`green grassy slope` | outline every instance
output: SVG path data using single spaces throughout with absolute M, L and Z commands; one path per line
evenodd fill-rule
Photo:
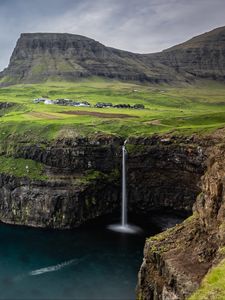
M 225 271 L 225 260 L 223 260 L 219 265 L 213 268 L 212 269 L 205 277 L 200 288 L 188 299 L 190 300 L 224 300 L 225 298 L 225 275 L 224 277 Z
M 1 112 L 0 125 L 1 129 L 0 138 L 2 142 L 11 135 L 22 135 L 24 139 L 30 140 L 36 142 L 42 139 L 50 140 L 59 135 L 68 136 L 94 134 L 98 132 L 102 132 L 110 134 L 117 134 L 126 137 L 130 135 L 149 135 L 153 133 L 161 133 L 175 131 L 183 133 L 204 132 L 225 126 L 225 85 L 209 82 L 187 87 L 151 86 L 120 82 L 116 81 L 105 81 L 92 79 L 92 80 L 74 83 L 58 82 L 49 82 L 42 84 L 16 85 L 0 89 L 0 101 L 5 102 L 13 102 L 18 104 L 12 108 Z M 42 96 L 49 97 L 50 99 L 63 98 L 69 98 L 75 100 L 86 100 L 93 104 L 100 102 L 112 102 L 113 104 L 126 103 L 133 104 L 140 103 L 144 104 L 146 109 L 142 110 L 107 108 L 102 109 L 94 108 L 83 108 L 67 107 L 55 105 L 33 104 L 33 99 Z M 118 114 L 127 114 L 134 117 L 128 118 L 104 118 L 87 115 L 69 115 L 62 112 L 69 111 L 85 111 Z

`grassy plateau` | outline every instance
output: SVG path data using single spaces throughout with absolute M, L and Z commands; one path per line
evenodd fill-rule
M 21 135 L 29 138 L 34 142 L 44 139 L 50 140 L 60 135 L 88 135 L 101 132 L 109 134 L 116 134 L 125 137 L 132 135 L 150 135 L 154 133 L 162 133 L 176 131 L 185 134 L 196 132 L 204 133 L 225 126 L 225 85 L 212 82 L 203 82 L 195 85 L 183 87 L 153 86 L 130 83 L 92 79 L 75 83 L 61 82 L 49 82 L 42 84 L 31 84 L 10 86 L 0 89 L 0 102 L 12 102 L 17 104 L 9 109 L 1 110 L 0 127 L 1 127 L 0 140 L 4 139 L 11 135 Z M 33 99 L 43 96 L 50 99 L 65 98 L 81 101 L 86 100 L 93 105 L 99 102 L 110 102 L 114 104 L 145 104 L 145 109 L 141 110 L 131 109 L 74 107 L 54 105 L 34 104 Z M 94 112 L 112 114 L 113 116 L 103 117 L 90 114 Z M 65 114 L 69 111 L 82 111 L 82 115 Z M 122 117 L 118 115 L 126 114 Z

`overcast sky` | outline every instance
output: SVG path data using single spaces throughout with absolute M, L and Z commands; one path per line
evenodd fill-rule
M 0 0 L 0 70 L 8 65 L 9 59 L 13 49 L 19 36 L 23 32 L 64 32 L 84 35 L 93 38 L 106 45 L 121 49 L 142 53 L 149 53 L 159 51 L 186 40 L 196 35 L 210 30 L 217 27 L 225 25 L 225 0 Z

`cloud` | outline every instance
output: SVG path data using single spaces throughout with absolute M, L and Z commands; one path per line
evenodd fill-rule
M 6 67 L 8 63 L 10 55 L 21 32 L 65 32 L 84 35 L 95 39 L 106 45 L 134 52 L 147 53 L 159 51 L 178 43 L 182 42 L 196 35 L 212 29 L 216 27 L 225 25 L 224 18 L 225 4 L 224 0 L 152 0 L 68 0 L 41 0 L 37 1 L 23 0 L 0 0 L 0 43 L 1 47 L 0 64 L 0 68 Z

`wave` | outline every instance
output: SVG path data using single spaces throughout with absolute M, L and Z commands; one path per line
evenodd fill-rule
M 55 272 L 60 270 L 68 266 L 73 264 L 76 265 L 85 260 L 89 255 L 86 256 L 78 259 L 72 259 L 56 265 L 42 268 L 31 271 L 27 273 L 21 274 L 15 277 L 14 278 L 15 281 L 19 281 L 24 279 L 25 277 L 30 276 L 36 276 L 51 272 Z
M 78 259 L 72 259 L 68 261 L 63 262 L 56 265 L 46 267 L 34 270 L 27 273 L 21 274 L 15 277 L 14 279 L 15 281 L 19 281 L 23 279 L 28 276 L 36 276 L 41 275 L 46 273 L 58 271 L 70 265 L 74 264 L 78 264 L 87 258 L 85 257 Z
M 53 266 L 50 266 L 34 270 L 29 272 L 28 274 L 31 276 L 35 276 L 50 272 L 54 272 L 66 267 L 67 266 L 72 264 L 76 262 L 76 260 L 78 264 L 79 260 L 73 259 Z

